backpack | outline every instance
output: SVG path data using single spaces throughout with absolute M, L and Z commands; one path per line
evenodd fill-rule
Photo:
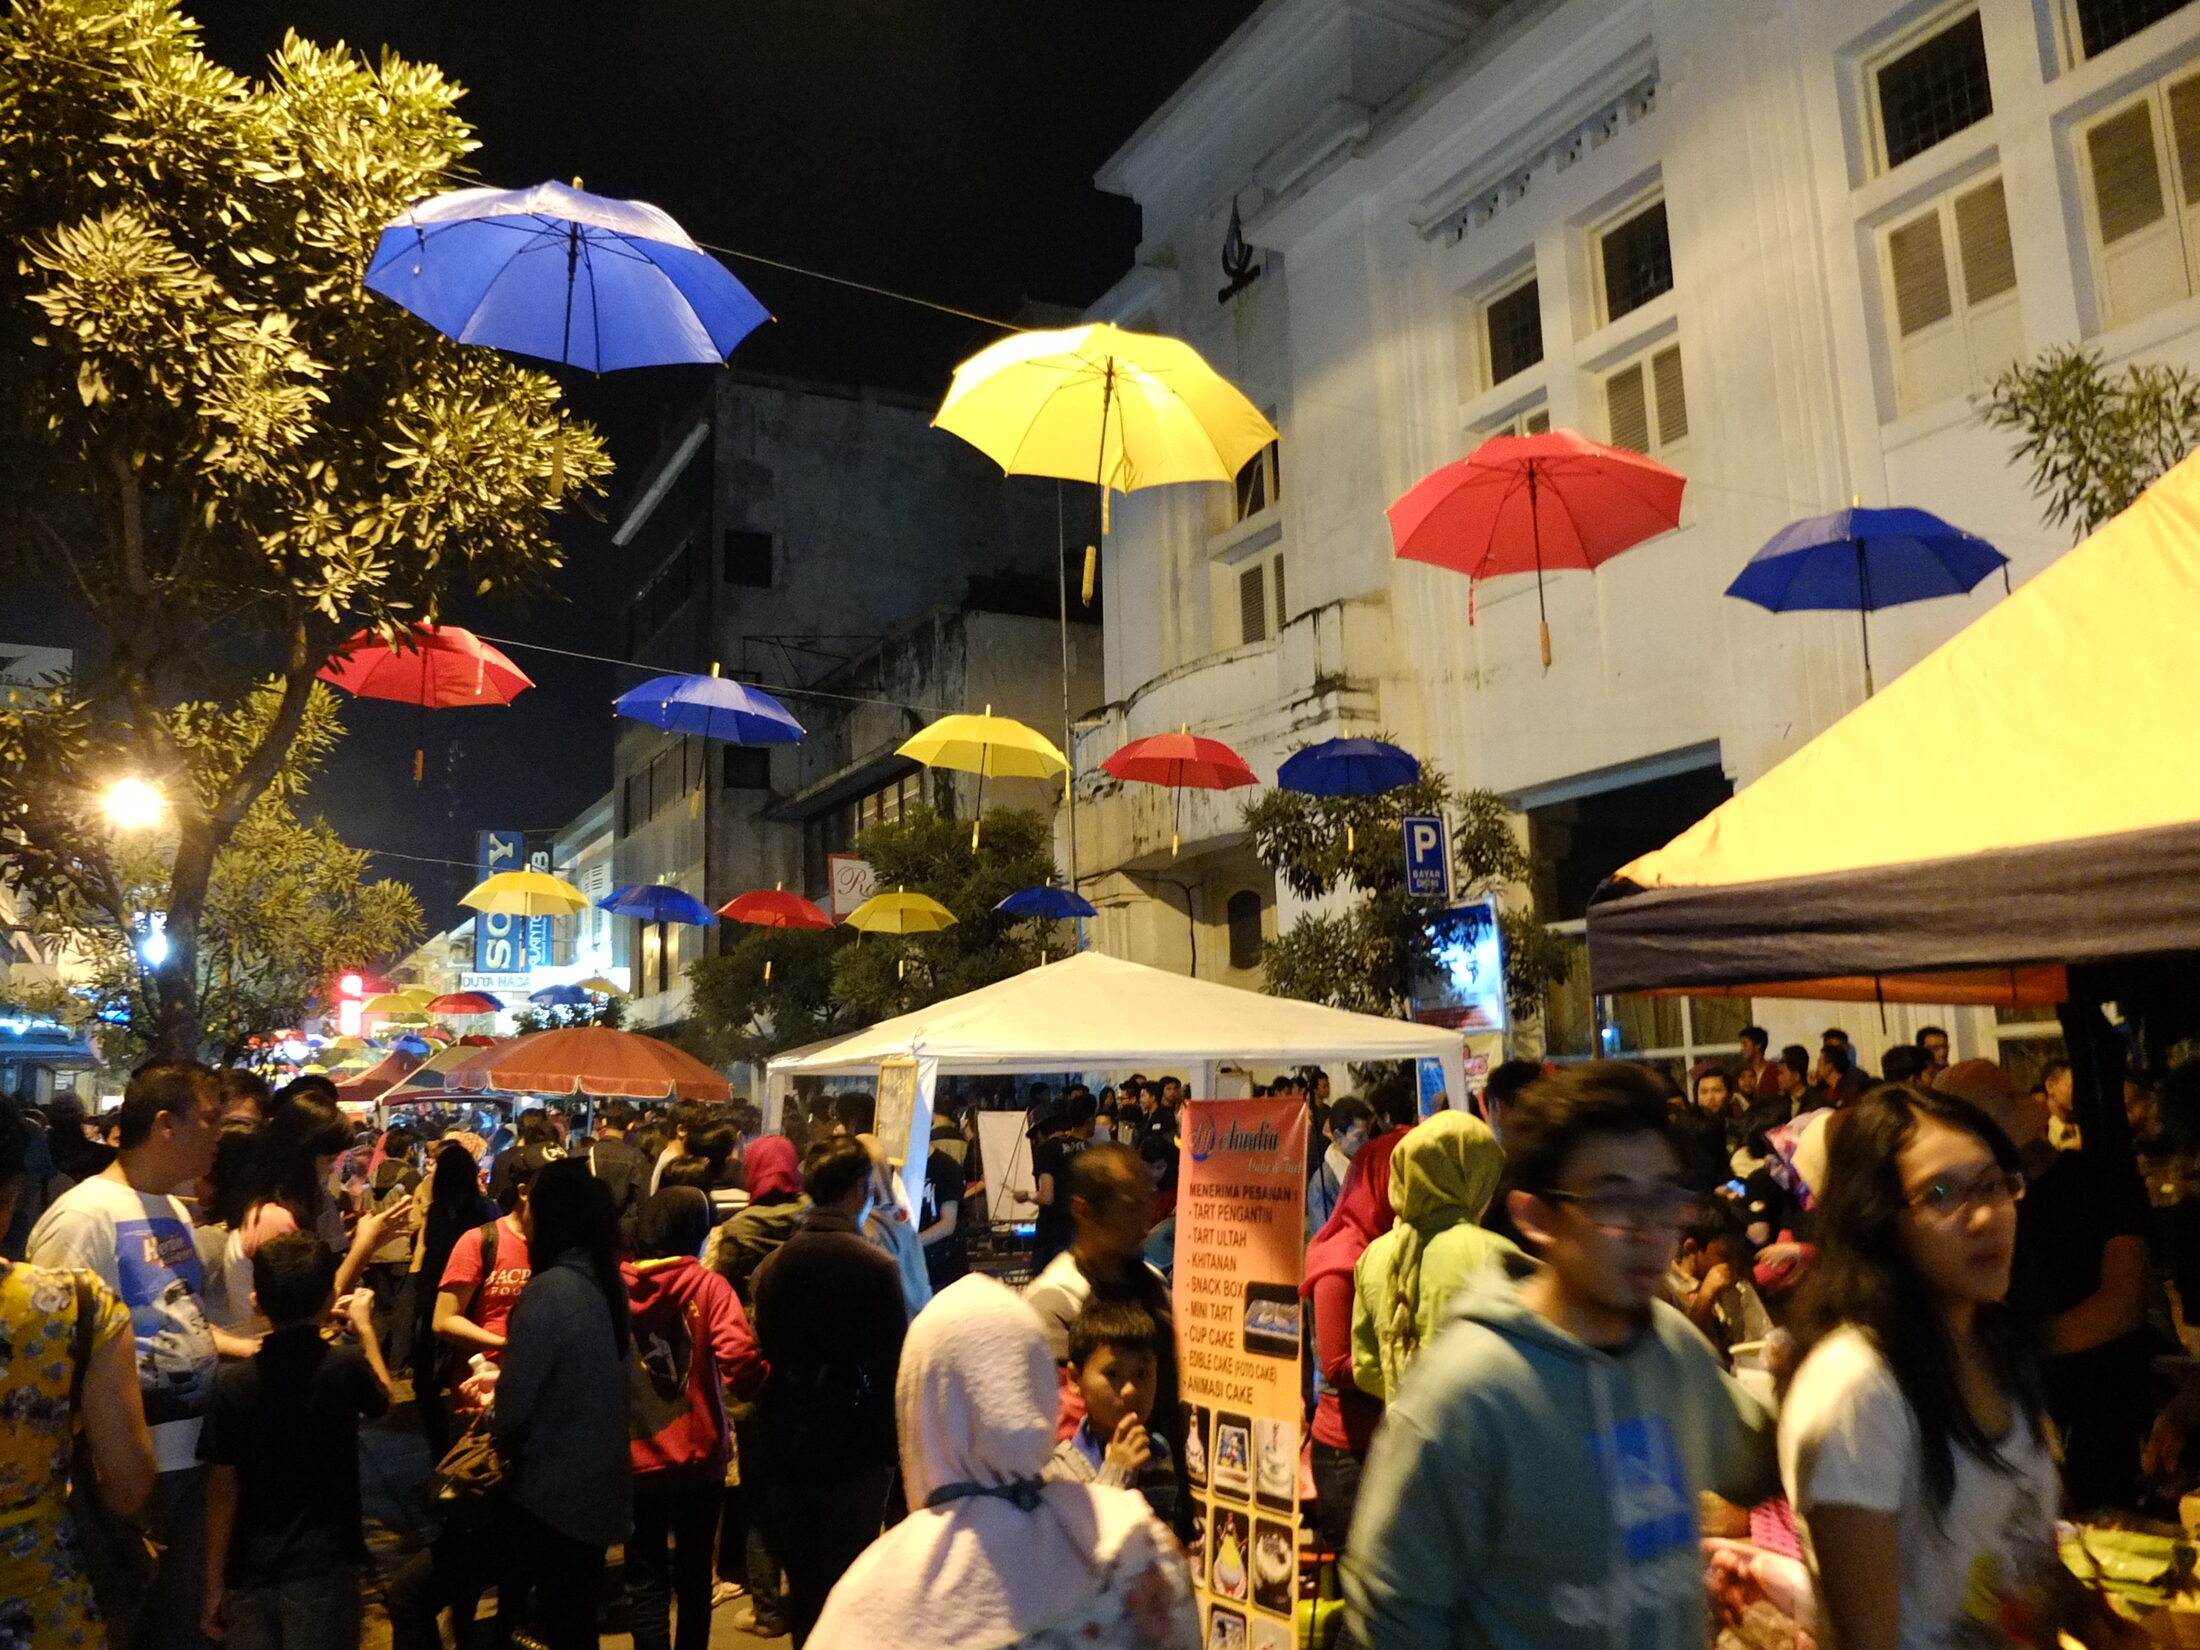
M 633 1325 L 634 1351 L 628 1363 L 630 1385 L 629 1434 L 635 1471 L 648 1474 L 679 1472 L 705 1477 L 722 1469 L 725 1456 L 725 1428 L 716 1390 L 719 1378 L 714 1353 L 701 1327 L 698 1306 L 688 1301 L 671 1321 L 648 1327 Z

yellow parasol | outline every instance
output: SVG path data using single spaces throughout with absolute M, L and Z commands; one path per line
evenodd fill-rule
M 604 976 L 598 975 L 579 982 L 579 988 L 592 994 L 607 996 L 625 996 L 625 990 Z
M 364 1038 L 354 1035 L 343 1035 L 324 1045 L 325 1051 L 344 1052 L 364 1049 L 369 1046 Z
M 927 766 L 976 773 L 979 778 L 978 803 L 972 826 L 971 847 L 974 852 L 979 844 L 984 782 L 987 777 L 1050 778 L 1068 771 L 1068 763 L 1058 748 L 1035 730 L 1010 718 L 993 716 L 990 704 L 983 715 L 954 714 L 935 721 L 903 743 L 897 753 Z
M 402 992 L 381 993 L 366 1000 L 362 1006 L 363 1013 L 399 1017 L 412 1017 L 425 1018 L 424 1011 Z
M 860 904 L 844 921 L 860 931 L 903 935 L 943 930 L 955 923 L 956 918 L 944 905 L 927 895 L 897 890 L 875 894 Z
M 591 908 L 589 899 L 573 884 L 548 873 L 535 871 L 511 871 L 494 874 L 462 895 L 461 904 L 486 914 L 525 916 L 566 916 Z
M 400 988 L 397 994 L 423 1010 L 440 994 L 430 987 L 415 985 Z

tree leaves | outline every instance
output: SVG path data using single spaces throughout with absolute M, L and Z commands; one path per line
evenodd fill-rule
M 2006 369 L 1991 383 L 1979 412 L 1988 426 L 2016 433 L 2015 455 L 2031 468 L 2033 493 L 2044 501 L 2045 519 L 2053 525 L 2071 525 L 2076 539 L 2085 537 L 2134 502 L 2142 491 L 2200 444 L 2200 379 L 2180 367 L 2134 363 L 2112 377 L 2094 352 L 2066 345 Z

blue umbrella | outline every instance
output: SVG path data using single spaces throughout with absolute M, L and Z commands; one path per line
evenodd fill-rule
M 670 675 L 655 678 L 620 696 L 613 706 L 618 714 L 669 731 L 747 745 L 795 742 L 805 730 L 774 697 L 751 685 L 715 675 Z
M 623 886 L 597 903 L 599 908 L 614 914 L 634 917 L 646 922 L 664 924 L 713 925 L 716 919 L 702 902 L 679 888 L 667 885 Z
M 432 1052 L 432 1046 L 427 1038 L 407 1033 L 397 1037 L 390 1046 L 395 1051 L 414 1055 L 425 1056 Z
M 719 363 L 769 314 L 736 278 L 690 238 L 670 216 L 648 203 L 610 199 L 551 182 L 523 190 L 463 189 L 439 195 L 410 209 L 384 229 L 363 283 L 455 339 L 601 372 L 667 363 Z
M 1917 508 L 1853 508 L 1790 524 L 1757 552 L 1725 592 L 1776 612 L 1810 610 L 1857 611 L 1862 625 L 1866 696 L 1873 692 L 1867 614 L 1883 608 L 1969 591 L 2008 560 L 1986 541 Z
M 1049 886 L 1035 886 L 1014 891 L 995 906 L 996 911 L 1017 917 L 1055 920 L 1096 916 L 1096 908 L 1075 891 Z
M 1421 777 L 1421 763 L 1409 753 L 1392 744 L 1365 738 L 1339 737 L 1297 751 L 1280 766 L 1278 781 L 1281 788 L 1313 796 L 1372 796 L 1412 783 Z
M 529 1000 L 536 1005 L 562 1007 L 589 1004 L 592 1000 L 589 993 L 573 985 L 554 985 L 531 993 Z

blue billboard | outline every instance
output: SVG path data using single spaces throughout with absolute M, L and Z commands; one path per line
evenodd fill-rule
M 475 914 L 474 972 L 480 973 L 511 974 L 525 972 L 529 966 L 527 929 L 531 919 L 488 913 Z M 524 832 L 486 830 L 477 832 L 477 881 L 502 872 L 521 870 L 526 864 Z

